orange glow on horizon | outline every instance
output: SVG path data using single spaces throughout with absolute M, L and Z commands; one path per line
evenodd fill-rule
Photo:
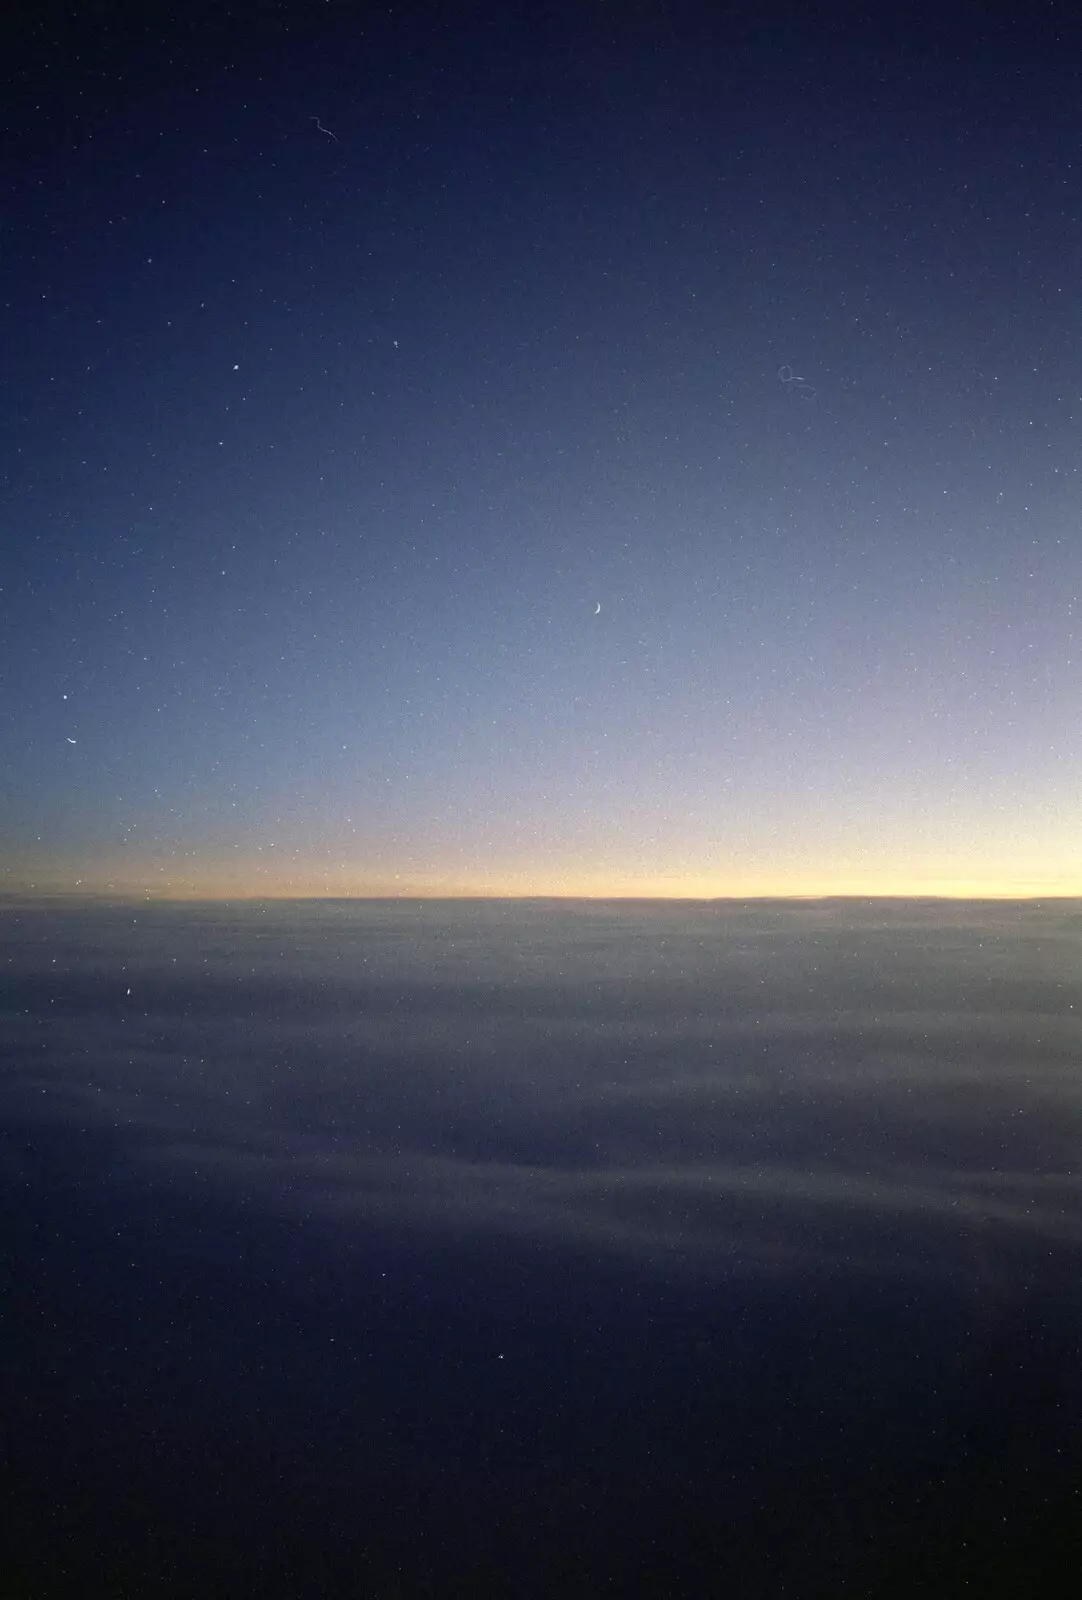
M 129 860 L 90 867 L 44 866 L 0 873 L 0 894 L 32 899 L 57 897 L 168 900 L 263 900 L 329 898 L 428 900 L 436 899 L 707 900 L 864 898 L 1010 900 L 1082 897 L 1082 871 L 966 870 L 942 862 L 908 863 L 904 867 L 829 865 L 770 871 L 764 868 L 709 872 L 638 873 L 578 867 L 565 870 L 513 869 L 467 872 L 413 871 L 372 873 L 299 864 L 275 872 L 247 863 L 136 863 Z

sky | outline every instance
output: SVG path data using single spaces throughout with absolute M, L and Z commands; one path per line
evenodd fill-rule
M 293 5 L 33 6 L 3 24 L 2 507 L 0 514 L 0 893 L 186 896 L 361 895 L 1081 895 L 1082 277 L 1082 17 L 1052 3 L 1004 21 L 990 8 L 555 3 L 539 7 Z

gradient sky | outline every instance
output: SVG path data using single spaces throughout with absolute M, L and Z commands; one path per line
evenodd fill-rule
M 375 8 L 291 5 L 35 8 L 4 28 L 3 494 L 0 530 L 0 889 L 168 894 L 1082 894 L 1082 476 L 1082 20 L 1073 6 L 1026 8 L 1007 26 L 981 8 L 657 4 Z

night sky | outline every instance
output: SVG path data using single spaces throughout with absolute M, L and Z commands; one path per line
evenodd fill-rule
M 1082 611 L 1082 18 L 1067 4 L 1024 7 L 1006 24 L 991 6 L 554 5 L 535 6 L 36 5 L 4 24 L 0 890 L 127 894 L 1044 895 L 1082 893 Z

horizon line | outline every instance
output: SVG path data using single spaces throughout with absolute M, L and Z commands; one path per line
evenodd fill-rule
M 290 893 L 190 893 L 168 894 L 134 891 L 0 890 L 0 906 L 64 902 L 128 905 L 337 904 L 511 903 L 710 905 L 862 903 L 935 904 L 1038 904 L 1048 902 L 1082 902 L 1082 892 L 1058 891 L 1019 893 L 939 893 L 853 892 L 693 895 L 448 892 L 386 894 Z

